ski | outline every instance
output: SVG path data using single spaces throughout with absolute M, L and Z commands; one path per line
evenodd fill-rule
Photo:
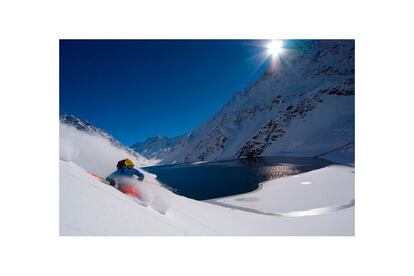
M 111 183 L 104 178 L 100 176 L 88 171 L 88 173 L 96 178 L 101 182 L 108 185 L 113 186 L 109 184 Z

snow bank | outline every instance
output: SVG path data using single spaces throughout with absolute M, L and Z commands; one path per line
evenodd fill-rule
M 319 215 L 334 212 L 353 207 L 355 201 L 354 168 L 349 166 L 337 165 L 332 165 L 324 168 L 288 177 L 274 179 L 261 184 L 261 188 L 249 193 L 211 200 L 209 202 L 230 208 L 238 208 L 261 214 L 264 213 L 290 217 Z
M 143 166 L 142 161 L 138 160 L 124 150 L 117 148 L 110 144 L 110 142 L 100 136 L 90 134 L 80 131 L 73 127 L 60 123 L 60 159 L 67 161 L 70 161 L 100 176 L 106 176 L 113 172 L 116 168 L 115 166 L 118 161 L 125 158 L 128 158 L 134 161 L 138 166 Z

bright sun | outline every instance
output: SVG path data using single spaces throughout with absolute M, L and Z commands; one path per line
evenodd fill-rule
M 277 56 L 282 52 L 283 48 L 283 42 L 280 40 L 272 40 L 267 46 L 268 52 L 273 56 Z

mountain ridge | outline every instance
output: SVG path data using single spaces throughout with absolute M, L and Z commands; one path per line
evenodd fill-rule
M 350 142 L 354 142 L 354 40 L 349 40 L 322 41 L 293 41 L 279 61 L 274 61 L 260 78 L 249 86 L 233 95 L 229 101 L 216 113 L 191 132 L 189 136 L 182 140 L 161 163 L 187 163 L 225 159 L 271 155 L 315 155 Z
M 60 122 L 66 125 L 71 126 L 83 132 L 93 135 L 99 135 L 105 139 L 115 147 L 125 151 L 129 154 L 140 160 L 145 163 L 148 162 L 146 158 L 137 152 L 121 143 L 111 135 L 105 131 L 91 124 L 89 121 L 80 119 L 73 115 L 62 115 L 60 118 Z

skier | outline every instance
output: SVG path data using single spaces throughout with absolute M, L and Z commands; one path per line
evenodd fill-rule
M 136 175 L 141 182 L 144 178 L 144 176 L 141 172 L 134 168 L 134 164 L 132 160 L 128 159 L 124 159 L 119 161 L 118 160 L 117 166 L 116 164 L 117 170 L 106 178 L 106 179 L 112 186 L 117 187 L 118 185 L 118 178 L 123 177 L 133 177 L 133 175 Z

